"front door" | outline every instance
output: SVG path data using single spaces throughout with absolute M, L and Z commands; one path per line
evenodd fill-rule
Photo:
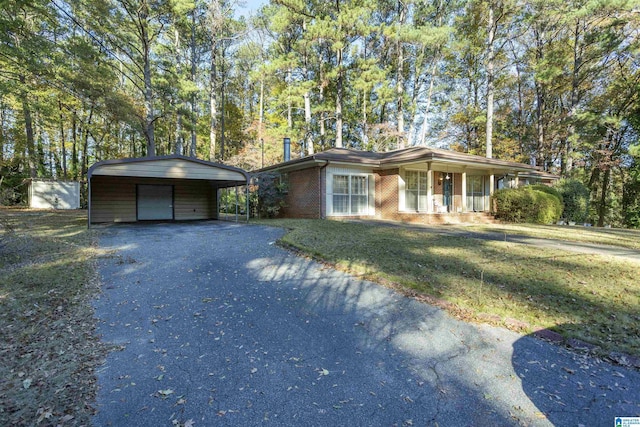
M 452 204 L 453 198 L 453 174 L 447 174 L 443 182 L 443 204 L 447 209 L 448 212 L 452 212 L 453 208 Z
M 145 185 L 139 184 L 137 187 L 137 220 L 174 220 L 173 197 L 173 186 L 169 185 Z

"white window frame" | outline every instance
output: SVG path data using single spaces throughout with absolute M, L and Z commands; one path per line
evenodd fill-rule
M 429 170 L 411 169 L 404 169 L 402 176 L 403 185 L 399 189 L 402 196 L 398 198 L 402 201 L 401 210 L 404 212 L 415 212 L 424 213 L 429 212 L 429 205 L 432 201 L 428 199 L 430 194 L 429 187 Z M 417 209 L 409 209 L 407 205 L 408 196 L 408 192 L 413 190 L 408 190 L 408 183 L 407 174 L 410 173 L 418 173 L 418 182 Z M 424 194 L 421 194 L 420 189 L 420 184 L 421 174 L 424 174 L 424 179 L 427 187 L 424 190 Z M 420 205 L 420 197 L 422 196 L 426 198 L 422 207 Z
M 375 214 L 375 207 L 374 203 L 375 181 L 373 174 L 366 173 L 336 172 L 327 174 L 327 216 L 339 217 L 360 216 L 370 216 Z M 365 177 L 365 184 L 364 188 L 367 201 L 364 211 L 357 213 L 352 213 L 353 202 L 353 196 L 364 196 L 361 194 L 353 194 L 352 186 L 352 182 L 353 177 Z M 348 177 L 348 188 L 347 193 L 334 193 L 333 188 L 333 181 L 335 176 L 339 176 Z M 334 212 L 334 207 L 333 200 L 334 196 L 348 196 L 348 201 L 347 212 Z

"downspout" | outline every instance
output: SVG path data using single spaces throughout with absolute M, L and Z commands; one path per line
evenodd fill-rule
M 329 161 L 325 159 L 325 163 L 324 165 L 320 167 L 319 172 L 318 180 L 319 186 L 319 204 L 320 216 L 319 214 L 320 219 L 324 219 L 326 218 L 326 214 L 323 215 L 323 207 L 322 202 L 323 198 L 322 185 L 322 173 L 325 168 L 329 165 Z

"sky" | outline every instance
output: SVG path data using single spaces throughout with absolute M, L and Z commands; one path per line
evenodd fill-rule
M 236 15 L 241 16 L 243 15 L 248 17 L 249 14 L 253 14 L 263 5 L 268 3 L 268 0 L 240 0 L 236 10 Z

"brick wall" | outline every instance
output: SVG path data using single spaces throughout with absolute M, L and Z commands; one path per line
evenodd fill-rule
M 321 218 L 321 192 L 319 186 L 319 179 L 320 167 L 315 167 L 302 170 L 290 172 L 288 174 L 289 190 L 285 200 L 286 206 L 280 211 L 280 217 L 289 218 Z
M 392 169 L 378 172 L 376 179 L 377 183 L 376 188 L 376 215 L 385 219 L 396 219 L 398 212 L 399 169 Z

